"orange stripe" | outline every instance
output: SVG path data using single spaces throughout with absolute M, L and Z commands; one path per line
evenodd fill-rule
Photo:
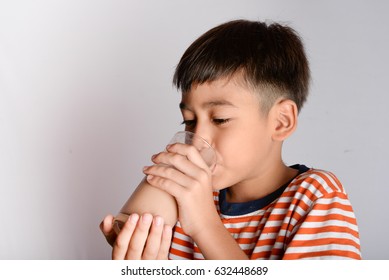
M 352 206 L 351 205 L 347 205 L 337 202 L 333 202 L 329 204 L 320 204 L 322 203 L 315 204 L 314 209 L 317 210 L 327 210 L 336 208 L 339 209 L 350 212 L 353 212 Z
M 274 233 L 275 233 L 279 232 L 282 227 L 283 226 L 267 226 L 269 227 L 265 227 L 262 231 L 261 234 Z
M 194 247 L 193 246 L 191 242 L 177 238 L 178 237 L 174 237 L 173 239 L 173 243 L 183 246 L 190 248 Z
M 270 251 L 265 251 L 257 252 L 253 253 L 250 257 L 251 260 L 260 259 L 269 259 L 271 255 L 278 256 L 282 256 L 283 252 L 283 250 L 281 249 L 276 249 L 274 248 Z
M 347 217 L 340 214 L 328 214 L 330 215 L 320 216 L 316 216 L 312 215 L 308 216 L 307 217 L 305 221 L 308 222 L 323 222 L 331 220 L 334 220 L 345 221 L 352 224 L 356 225 L 356 221 L 354 217 Z
M 307 240 L 296 240 L 292 241 L 289 245 L 289 247 L 305 247 L 318 246 L 332 244 L 348 245 L 353 246 L 359 250 L 360 249 L 360 245 L 352 240 L 351 239 L 333 238 L 319 238 L 321 239 Z
M 200 253 L 201 255 L 201 252 L 197 246 L 194 246 L 194 252 L 196 253 Z
M 258 240 L 256 244 L 256 248 L 257 247 L 263 246 L 274 245 L 276 241 L 276 239 L 260 239 L 262 240 Z
M 348 228 L 344 227 L 322 227 L 324 228 L 316 229 L 311 229 L 301 228 L 297 233 L 302 235 L 305 234 L 311 234 L 330 233 L 346 233 L 350 234 L 356 238 L 359 238 L 359 233 Z M 328 228 L 332 228 L 332 230 L 328 230 Z
M 348 251 L 336 250 L 330 250 L 326 251 L 311 252 L 295 253 L 289 253 L 284 255 L 283 259 L 288 260 L 303 258 L 309 258 L 325 256 L 338 256 L 351 258 L 356 259 L 361 259 L 360 255 L 356 253 Z
M 175 226 L 175 231 L 181 234 L 189 237 L 183 230 L 181 227 L 177 226 Z
M 188 253 L 180 250 L 178 250 L 174 248 L 170 248 L 170 253 L 177 256 L 188 259 L 193 259 L 193 257 L 192 253 Z

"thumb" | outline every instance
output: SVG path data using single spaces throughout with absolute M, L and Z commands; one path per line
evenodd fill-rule
M 110 215 L 107 215 L 99 225 L 100 229 L 104 235 L 108 243 L 112 246 L 116 239 L 117 235 L 113 228 L 113 225 L 114 219 L 113 215 L 109 214 Z

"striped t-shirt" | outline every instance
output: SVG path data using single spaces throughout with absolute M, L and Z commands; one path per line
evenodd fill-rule
M 290 182 L 263 198 L 253 201 L 242 203 L 230 203 L 226 201 L 226 189 L 214 193 L 214 199 L 217 210 L 224 225 L 229 231 L 241 248 L 250 259 L 361 259 L 359 235 L 355 216 L 347 195 L 338 179 L 331 172 L 315 169 L 309 169 L 303 165 L 291 166 L 299 170 L 299 174 Z M 198 247 L 189 236 L 185 234 L 178 222 L 174 229 L 172 244 L 170 250 L 169 259 L 205 259 Z

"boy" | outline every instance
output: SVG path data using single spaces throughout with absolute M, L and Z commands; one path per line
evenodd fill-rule
M 336 258 L 361 259 L 358 229 L 352 207 L 340 182 L 332 173 L 300 165 L 286 166 L 282 160 L 282 143 L 296 130 L 298 113 L 306 100 L 310 75 L 308 63 L 301 40 L 291 28 L 280 25 L 242 20 L 235 20 L 213 28 L 199 38 L 186 50 L 177 67 L 174 76 L 174 83 L 182 92 L 181 110 L 186 130 L 199 134 L 213 146 L 217 154 L 217 165 L 213 171 L 209 170 L 197 151 L 186 145 L 176 144 L 167 147 L 167 150 L 151 157 L 155 165 L 144 168 L 148 183 L 174 197 L 178 207 L 178 221 L 173 230 L 167 225 L 163 226 L 163 219 L 157 216 L 132 214 L 117 237 L 112 230 L 112 216 L 107 216 L 101 224 L 101 228 L 108 241 L 113 245 L 113 259 L 150 259 L 295 259 Z

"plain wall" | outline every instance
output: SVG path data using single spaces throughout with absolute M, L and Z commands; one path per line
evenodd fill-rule
M 175 131 L 181 130 L 178 106 L 180 95 L 171 84 L 172 75 L 179 58 L 192 41 L 210 28 L 228 20 L 241 18 L 283 22 L 295 28 L 303 38 L 311 65 L 312 83 L 309 100 L 301 112 L 298 131 L 284 145 L 284 161 L 289 164 L 300 163 L 334 172 L 344 184 L 354 208 L 359 224 L 363 258 L 368 259 L 389 259 L 389 246 L 384 242 L 388 235 L 386 199 L 389 195 L 386 171 L 389 156 L 387 143 L 389 118 L 387 107 L 389 100 L 387 92 L 389 55 L 387 1 L 228 1 L 224 0 L 116 1 L 87 0 L 83 1 L 3 1 L 0 6 L 0 259 L 110 259 L 110 248 L 97 227 L 106 213 L 116 214 L 142 177 L 141 168 L 150 162 L 150 156 L 163 148 Z

